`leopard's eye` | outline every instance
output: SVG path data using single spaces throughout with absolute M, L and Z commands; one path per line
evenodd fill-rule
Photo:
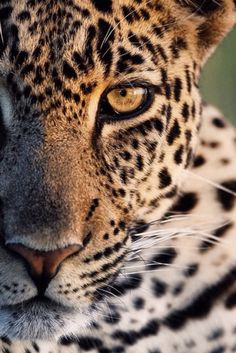
M 109 104 L 114 111 L 119 114 L 129 113 L 133 112 L 137 110 L 141 107 L 145 100 L 147 95 L 147 89 L 142 87 L 125 87 L 121 88 L 116 88 L 112 90 L 108 93 L 106 97 Z
M 109 90 L 105 91 L 103 95 L 99 104 L 98 115 L 99 119 L 107 122 L 112 121 L 118 121 L 133 118 L 147 111 L 153 102 L 154 98 L 154 86 L 143 83 L 137 83 L 135 82 L 129 85 L 125 84 L 114 87 L 111 87 Z

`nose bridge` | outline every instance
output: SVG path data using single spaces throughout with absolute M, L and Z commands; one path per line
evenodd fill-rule
M 42 162 L 34 156 L 26 161 L 19 161 L 18 171 L 17 171 L 13 180 L 12 190 L 10 192 L 11 196 L 9 196 L 10 207 L 18 206 L 17 212 L 21 215 L 22 221 L 32 222 L 40 226 L 40 223 L 47 224 L 48 222 L 53 223 L 58 221 L 58 216 L 61 211 L 62 205 L 58 188 L 57 189 L 57 198 L 51 191 L 47 179 L 50 180 L 46 174 L 47 172 Z M 51 180 L 51 186 L 53 183 Z
M 8 235 L 22 234 L 27 235 L 40 234 L 53 235 L 59 237 L 60 234 L 65 234 L 71 224 L 72 212 L 72 195 L 76 193 L 76 184 L 74 180 L 76 176 L 76 161 L 70 156 L 75 155 L 69 147 L 64 145 L 62 141 L 59 143 L 44 144 L 40 150 L 34 151 L 31 149 L 18 157 L 16 166 L 10 176 L 10 182 L 4 196 L 4 220 Z

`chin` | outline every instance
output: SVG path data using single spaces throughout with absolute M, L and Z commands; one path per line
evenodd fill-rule
M 87 308 L 83 310 L 79 310 L 59 305 L 50 301 L 33 300 L 22 304 L 0 308 L 0 335 L 10 339 L 31 340 L 40 340 L 57 341 L 62 336 L 74 336 L 79 334 L 89 327 L 92 320 L 93 321 L 96 315 L 92 310 Z

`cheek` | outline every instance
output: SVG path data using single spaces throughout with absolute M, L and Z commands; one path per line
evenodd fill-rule
M 200 99 L 197 90 L 193 87 L 190 95 L 187 91 L 188 85 L 183 83 L 181 84 L 181 92 L 171 92 L 174 96 L 172 100 L 166 100 L 163 96 L 157 97 L 152 107 L 152 111 L 148 112 L 149 117 L 144 116 L 115 124 L 106 126 L 106 135 L 104 139 L 103 150 L 103 157 L 109 167 L 107 182 L 109 185 L 109 201 L 118 205 L 122 197 L 129 213 L 135 218 L 142 218 L 149 214 L 151 218 L 153 213 L 161 217 L 171 204 L 183 179 L 183 170 L 190 165 L 193 157 L 197 142 L 197 132 L 199 127 L 200 113 Z

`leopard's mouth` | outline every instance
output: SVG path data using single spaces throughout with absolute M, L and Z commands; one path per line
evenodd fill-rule
M 41 297 L 37 296 L 32 299 L 23 302 L 19 304 L 5 306 L 0 308 L 0 336 L 5 336 L 11 339 L 19 339 L 30 340 L 35 339 L 54 340 L 66 334 L 72 334 L 70 335 L 78 334 L 81 328 L 87 327 L 95 314 L 93 308 L 91 307 L 82 308 L 78 310 L 71 307 L 67 307 L 57 303 L 54 301 L 45 297 Z

